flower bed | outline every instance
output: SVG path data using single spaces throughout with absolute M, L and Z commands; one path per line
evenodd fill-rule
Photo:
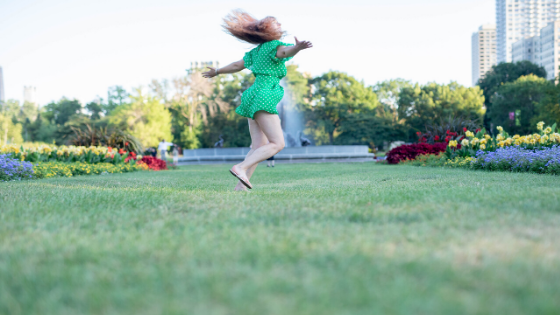
M 8 155 L 4 154 L 0 156 L 0 182 L 5 181 L 11 181 L 16 180 L 29 179 L 33 177 L 33 167 L 31 163 L 22 161 L 16 159 L 10 158 Z
M 157 171 L 160 170 L 167 170 L 167 163 L 164 161 L 160 159 L 153 157 L 149 156 L 144 156 L 140 161 L 139 159 L 138 164 L 142 164 L 147 165 L 149 169 Z
M 477 156 L 479 151 L 488 152 L 494 152 L 500 148 L 513 147 L 517 147 L 532 150 L 540 150 L 560 144 L 560 134 L 556 132 L 556 124 L 545 128 L 543 122 L 537 123 L 537 129 L 541 132 L 536 134 L 522 136 L 518 135 L 510 136 L 502 127 L 498 126 L 497 129 L 499 133 L 495 138 L 487 134 L 485 128 L 475 133 L 465 130 L 466 138 L 459 141 L 450 141 L 445 153 L 448 159 L 453 159 L 457 157 L 473 157 Z
M 126 164 L 122 163 L 117 165 L 109 163 L 104 163 L 90 164 L 82 162 L 69 163 L 57 162 L 42 162 L 33 166 L 34 178 L 70 177 L 78 175 L 90 175 L 107 173 L 107 174 L 132 172 L 136 171 L 145 170 L 145 168 L 139 165 Z
M 82 162 L 90 164 L 105 163 L 117 164 L 124 163 L 130 163 L 135 164 L 137 157 L 135 152 L 128 152 L 122 149 L 116 150 L 110 147 L 94 146 L 89 147 L 79 146 L 67 146 L 41 145 L 22 146 L 10 145 L 2 145 L 0 148 L 0 154 L 7 154 L 14 158 L 22 161 L 26 161 L 34 163 L 41 162 L 53 162 L 53 161 L 70 163 L 73 162 Z
M 530 172 L 544 174 L 549 174 L 560 175 L 560 146 L 556 145 L 550 148 L 545 148 L 538 150 L 528 149 L 517 146 L 515 147 L 500 148 L 493 152 L 487 152 L 479 151 L 475 159 L 470 162 L 468 167 L 474 169 L 479 169 L 495 171 Z
M 438 154 L 445 151 L 447 147 L 447 143 L 437 143 L 433 144 L 421 143 L 417 143 L 415 144 L 403 145 L 393 149 L 386 154 L 388 164 L 396 164 L 402 161 L 407 160 L 414 160 L 417 156 L 421 155 L 430 154 Z

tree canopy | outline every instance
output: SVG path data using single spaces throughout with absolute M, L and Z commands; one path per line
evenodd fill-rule
M 491 100 L 492 105 L 488 113 L 488 117 L 492 127 L 502 126 L 508 132 L 512 134 L 528 134 L 535 130 L 533 117 L 535 117 L 537 107 L 543 96 L 544 92 L 552 83 L 543 78 L 533 75 L 522 76 L 515 81 L 506 83 L 501 86 L 493 96 Z

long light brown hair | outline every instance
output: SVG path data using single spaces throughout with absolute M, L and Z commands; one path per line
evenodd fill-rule
M 279 40 L 286 34 L 280 28 L 276 26 L 277 22 L 276 18 L 269 16 L 262 19 L 258 20 L 249 14 L 241 10 L 234 10 L 223 19 L 224 24 L 222 25 L 226 33 L 230 34 L 240 40 L 253 44 L 259 44 L 274 40 Z

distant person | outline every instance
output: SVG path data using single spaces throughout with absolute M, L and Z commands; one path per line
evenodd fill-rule
M 229 172 L 240 180 L 234 190 L 245 190 L 244 186 L 252 190 L 252 186 L 249 180 L 258 163 L 267 159 L 281 151 L 285 147 L 284 138 L 276 108 L 284 93 L 279 81 L 287 74 L 285 63 L 302 50 L 312 47 L 312 42 L 295 40 L 295 44 L 289 44 L 279 41 L 285 34 L 276 18 L 269 16 L 261 20 L 256 19 L 247 13 L 237 9 L 225 17 L 223 27 L 226 32 L 238 39 L 257 46 L 245 54 L 243 59 L 222 68 L 216 68 L 208 67 L 209 71 L 203 73 L 204 78 L 211 78 L 221 74 L 235 73 L 247 68 L 255 75 L 255 83 L 243 93 L 240 106 L 235 111 L 240 115 L 248 118 L 249 130 L 252 142 L 252 148 L 248 153 L 244 161 L 232 167 Z
M 158 146 L 158 150 L 160 153 L 161 159 L 165 161 L 166 159 L 166 153 L 168 149 L 169 146 L 173 146 L 175 144 L 167 142 L 163 139 L 162 139 Z
M 267 159 L 267 167 L 275 167 L 275 157 L 274 155 L 272 156 L 271 157 Z

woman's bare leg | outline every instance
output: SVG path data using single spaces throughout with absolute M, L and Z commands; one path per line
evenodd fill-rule
M 264 145 L 268 143 L 268 140 L 256 122 L 256 121 L 249 118 L 248 120 L 249 128 L 250 133 L 252 142 L 251 149 L 248 153 L 245 159 L 252 155 L 257 149 Z M 250 179 L 252 175 L 258 164 L 255 164 L 246 171 L 247 179 Z M 242 191 L 247 190 L 246 186 L 239 181 L 234 190 L 237 191 Z
M 244 161 L 236 165 L 236 168 L 242 177 L 247 176 L 249 169 L 258 164 L 258 163 L 267 159 L 281 151 L 285 146 L 283 133 L 281 127 L 278 115 L 273 114 L 263 111 L 259 111 L 254 115 L 255 121 L 259 128 L 268 140 L 268 143 L 256 148 L 254 152 L 246 157 Z

